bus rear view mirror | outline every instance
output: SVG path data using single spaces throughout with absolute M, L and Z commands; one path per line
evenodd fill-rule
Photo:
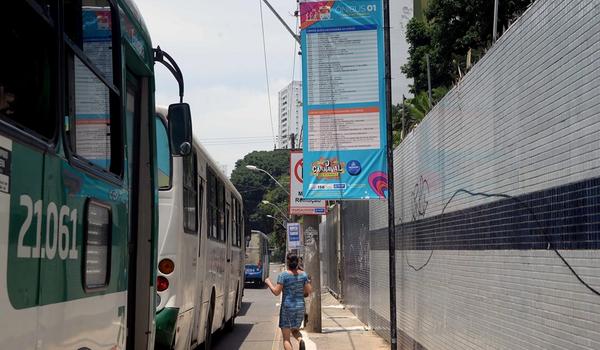
M 169 135 L 172 147 L 171 154 L 178 156 L 185 156 L 191 153 L 192 145 L 192 126 L 190 106 L 186 103 L 177 103 L 169 105 L 168 115 Z

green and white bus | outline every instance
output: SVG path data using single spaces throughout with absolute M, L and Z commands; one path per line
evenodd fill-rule
M 0 254 L 0 349 L 95 349 L 151 349 L 154 344 L 157 214 L 157 171 L 155 158 L 154 89 L 154 54 L 146 27 L 134 4 L 127 0 L 17 0 L 3 2 L 0 14 Z M 191 142 L 191 132 L 185 104 L 175 104 L 173 110 L 180 110 L 182 123 L 174 123 L 170 134 L 175 145 Z
M 223 328 L 231 330 L 240 309 L 243 292 L 244 221 L 242 197 L 199 141 L 194 139 L 191 154 L 184 156 L 173 154 L 168 137 L 168 126 L 172 121 L 171 111 L 157 107 L 156 125 L 159 180 L 159 221 L 157 290 L 158 294 L 156 325 L 157 330 L 156 341 L 157 349 L 190 350 L 203 343 L 205 349 L 211 349 L 212 334 Z

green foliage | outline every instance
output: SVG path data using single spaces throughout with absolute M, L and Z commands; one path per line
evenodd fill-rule
M 231 176 L 231 180 L 243 197 L 245 215 L 247 219 L 246 224 L 251 229 L 259 230 L 267 234 L 271 233 L 277 236 L 269 241 L 275 245 L 270 247 L 279 250 L 285 236 L 283 229 L 272 219 L 265 215 L 272 215 L 279 218 L 282 216 L 276 208 L 271 205 L 262 204 L 261 200 L 266 200 L 278 206 L 287 214 L 288 194 L 276 184 L 269 176 L 262 172 L 247 169 L 245 165 L 253 165 L 265 170 L 275 178 L 285 187 L 289 187 L 289 150 L 282 150 L 270 151 L 253 151 L 237 161 Z
M 443 86 L 432 90 L 432 105 L 430 105 L 427 91 L 422 91 L 412 98 L 404 100 L 404 123 L 402 120 L 402 105 L 398 104 L 392 108 L 394 136 L 394 147 L 397 146 L 408 133 L 421 122 L 434 105 L 442 99 L 449 90 Z
M 472 65 L 481 58 L 486 50 L 491 44 L 492 40 L 494 1 L 488 0 L 430 0 L 425 12 L 426 22 L 415 17 L 407 24 L 407 40 L 409 44 L 409 58 L 407 63 L 402 67 L 402 71 L 409 77 L 414 79 L 414 83 L 411 89 L 413 93 L 427 91 L 427 67 L 425 55 L 429 55 L 430 62 L 432 87 L 448 87 L 453 85 L 459 77 L 459 67 L 462 72 L 466 72 L 466 57 L 470 49 Z M 498 15 L 498 29 L 499 33 L 519 16 L 534 0 L 503 0 L 499 2 Z

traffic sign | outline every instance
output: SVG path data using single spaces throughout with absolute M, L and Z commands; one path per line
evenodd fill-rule
M 290 215 L 324 215 L 327 213 L 326 208 L 326 200 L 306 200 L 303 196 L 303 159 L 302 150 L 297 151 L 292 151 L 290 157 L 290 200 L 289 211 Z

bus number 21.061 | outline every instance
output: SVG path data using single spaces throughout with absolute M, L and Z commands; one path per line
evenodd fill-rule
M 54 259 L 57 255 L 62 260 L 78 258 L 78 254 L 76 241 L 77 215 L 77 210 L 64 206 L 58 207 L 54 202 L 50 202 L 46 207 L 45 238 L 45 243 L 42 247 L 42 231 L 43 203 L 41 199 L 34 203 L 29 195 L 20 195 L 20 205 L 26 208 L 27 212 L 27 216 L 20 229 L 18 238 L 17 253 L 17 258 L 41 258 Z M 35 246 L 31 247 L 24 244 L 25 237 L 31 227 L 34 216 L 36 220 L 35 241 Z M 65 222 L 70 219 L 71 231 Z

